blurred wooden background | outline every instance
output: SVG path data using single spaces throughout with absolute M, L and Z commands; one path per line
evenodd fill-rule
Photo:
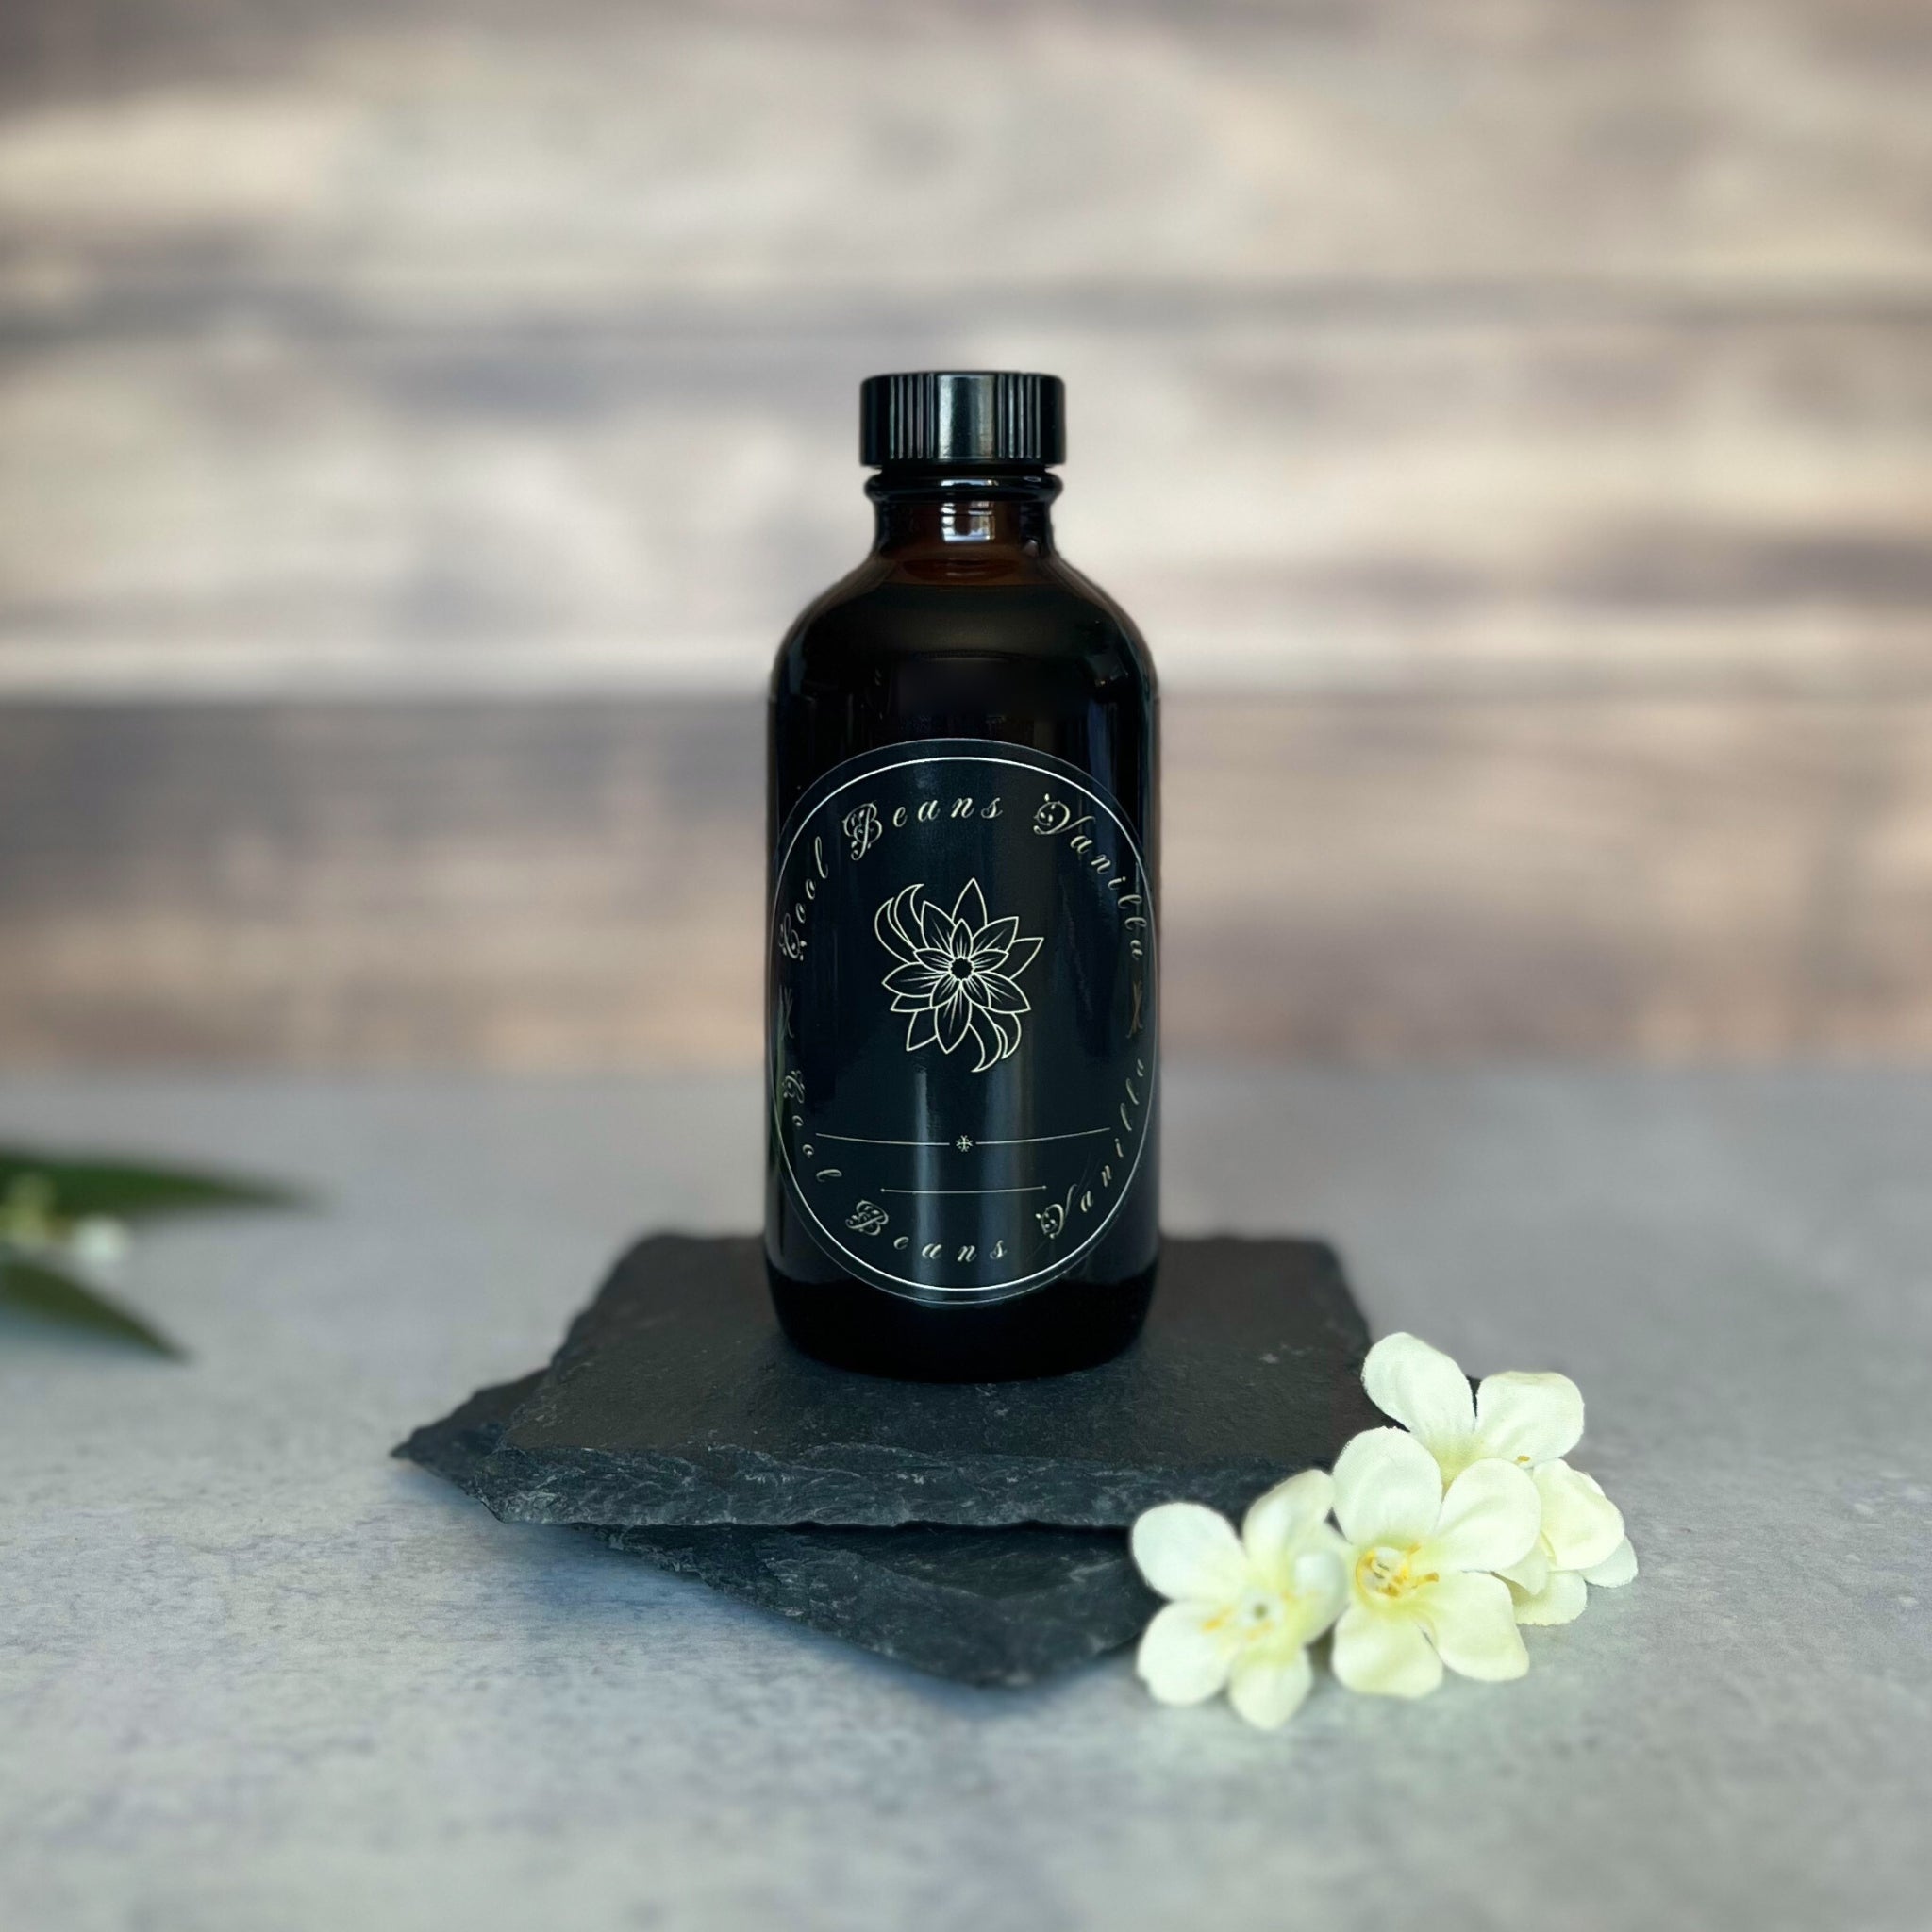
M 854 391 L 872 369 L 948 364 L 1051 367 L 1072 391 L 1065 547 L 1144 621 L 1167 681 L 1169 1038 L 1182 1051 L 1390 1059 L 1520 1054 L 1720 1058 L 1932 1051 L 1932 8 L 1914 0 L 8 0 L 0 8 L 0 1062 L 570 1066 L 751 1061 L 758 1031 L 758 683 L 789 615 L 863 545 Z

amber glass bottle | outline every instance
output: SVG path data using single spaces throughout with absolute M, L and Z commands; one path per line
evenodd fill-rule
M 801 615 L 777 654 L 770 708 L 769 1160 L 765 1244 L 777 1315 L 793 1342 L 828 1362 L 871 1373 L 930 1379 L 997 1379 L 1059 1373 L 1107 1360 L 1134 1340 L 1150 1303 L 1158 1257 L 1157 707 L 1149 654 L 1126 615 L 1055 554 L 1050 515 L 1063 447 L 1061 383 L 1050 375 L 974 372 L 874 376 L 861 390 L 861 452 L 877 517 L 873 554 Z

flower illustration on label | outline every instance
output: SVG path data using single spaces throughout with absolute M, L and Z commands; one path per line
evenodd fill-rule
M 910 1015 L 906 1043 L 908 1054 L 935 1041 L 947 1056 L 970 1040 L 977 1056 L 974 1071 L 981 1074 L 1017 1050 L 1021 1038 L 1020 1015 L 1032 1009 L 1015 976 L 1035 958 L 1042 940 L 1019 936 L 1017 917 L 991 920 L 978 881 L 968 880 L 949 912 L 924 897 L 924 884 L 910 885 L 881 904 L 874 917 L 874 930 L 882 945 L 898 962 L 880 983 L 893 995 L 892 1011 Z

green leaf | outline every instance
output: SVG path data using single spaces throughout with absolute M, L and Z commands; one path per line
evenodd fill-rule
M 23 1310 L 69 1326 L 76 1326 L 126 1341 L 171 1358 L 185 1359 L 185 1351 L 143 1318 L 91 1286 L 42 1260 L 0 1256 L 0 1306 Z
M 297 1191 L 255 1178 L 149 1165 L 123 1159 L 80 1159 L 45 1155 L 19 1147 L 0 1147 L 0 1197 L 22 1179 L 40 1175 L 48 1187 L 50 1210 L 63 1220 L 97 1215 L 125 1219 L 187 1211 L 257 1208 L 287 1208 L 306 1205 Z

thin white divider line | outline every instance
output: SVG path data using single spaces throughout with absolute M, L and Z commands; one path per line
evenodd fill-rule
M 1113 1127 L 1104 1127 L 1064 1134 L 1011 1139 L 981 1139 L 974 1143 L 979 1146 L 1018 1145 L 1040 1144 L 1047 1142 L 1082 1138 L 1106 1137 L 1114 1133 Z
M 894 1140 L 850 1136 L 822 1131 L 814 1138 L 824 1141 L 834 1141 L 847 1143 L 925 1148 L 941 1148 L 953 1146 L 951 1141 L 914 1140 Z

